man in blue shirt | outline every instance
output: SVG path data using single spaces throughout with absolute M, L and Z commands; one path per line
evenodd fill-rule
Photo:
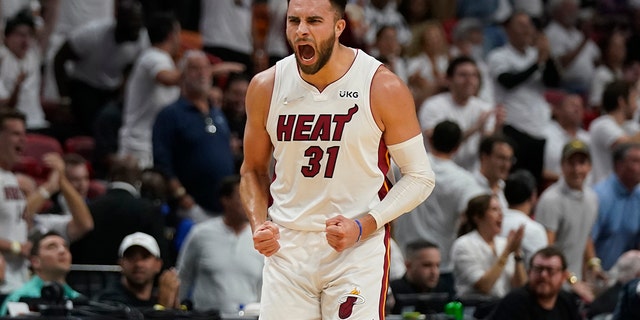
M 640 143 L 629 143 L 620 145 L 613 153 L 614 172 L 604 180 L 594 186 L 599 202 L 599 208 L 598 217 L 591 232 L 597 255 L 601 258 L 603 269 L 608 270 L 613 266 L 620 255 L 629 250 L 639 248 L 640 242 Z
M 222 212 L 217 191 L 218 185 L 222 178 L 235 173 L 234 159 L 230 144 L 230 130 L 226 119 L 221 110 L 209 101 L 208 96 L 211 86 L 212 67 L 203 51 L 187 51 L 179 65 L 183 75 L 181 96 L 177 101 L 163 109 L 158 115 L 154 124 L 152 137 L 154 166 L 169 177 L 169 185 L 173 196 L 178 202 L 181 209 L 190 210 L 196 204 L 210 214 L 218 214 Z
M 47 285 L 53 283 L 61 284 L 64 298 L 69 299 L 74 299 L 82 296 L 65 283 L 65 279 L 70 270 L 71 262 L 71 254 L 67 243 L 64 238 L 55 232 L 48 232 L 35 241 L 31 251 L 30 258 L 31 265 L 35 274 L 30 281 L 18 289 L 12 292 L 5 300 L 0 311 L 0 315 L 6 315 L 7 311 L 7 306 L 9 302 L 16 302 L 23 298 L 40 298 L 42 288 Z

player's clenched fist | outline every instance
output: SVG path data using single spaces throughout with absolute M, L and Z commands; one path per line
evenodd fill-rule
M 341 215 L 326 220 L 326 237 L 329 245 L 337 251 L 340 252 L 354 245 L 358 241 L 358 237 L 360 233 L 358 225 L 354 220 L 346 218 Z
M 259 252 L 267 257 L 272 255 L 278 251 L 280 247 L 278 240 L 279 240 L 280 236 L 278 227 L 270 221 L 266 221 L 257 227 L 253 234 L 254 248 Z

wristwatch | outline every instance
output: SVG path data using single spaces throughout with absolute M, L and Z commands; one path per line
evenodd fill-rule
M 570 273 L 567 279 L 567 282 L 572 285 L 576 284 L 578 282 L 578 278 L 577 277 L 574 273 Z
M 19 255 L 22 251 L 22 246 L 20 242 L 16 241 L 12 241 L 11 244 L 11 252 L 15 255 Z

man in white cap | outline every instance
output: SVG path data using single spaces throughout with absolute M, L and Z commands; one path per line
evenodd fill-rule
M 104 301 L 115 301 L 137 308 L 152 307 L 156 309 L 174 308 L 179 306 L 178 298 L 179 280 L 177 276 L 177 272 L 173 269 L 166 270 L 160 275 L 157 289 L 154 293 L 154 278 L 161 272 L 162 264 L 158 243 L 152 236 L 141 232 L 136 232 L 125 237 L 121 242 L 118 253 L 119 257 L 119 264 L 122 269 L 122 276 L 120 281 L 115 282 L 108 288 L 97 296 L 97 300 Z

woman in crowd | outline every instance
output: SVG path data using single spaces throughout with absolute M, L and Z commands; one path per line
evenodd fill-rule
M 454 264 L 454 276 L 457 294 L 462 298 L 472 295 L 480 295 L 489 298 L 501 298 L 513 288 L 524 285 L 527 279 L 524 262 L 522 258 L 521 245 L 524 230 L 523 226 L 509 234 L 507 238 L 501 237 L 502 211 L 498 198 L 492 195 L 481 195 L 469 200 L 465 215 L 466 220 L 460 228 L 459 237 L 455 241 L 452 248 L 452 257 Z

